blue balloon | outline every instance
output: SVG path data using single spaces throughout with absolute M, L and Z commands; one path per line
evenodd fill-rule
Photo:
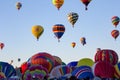
M 81 66 L 77 68 L 72 72 L 72 76 L 74 76 L 79 79 L 88 79 L 86 78 L 93 79 L 94 78 L 91 67 L 87 66 Z

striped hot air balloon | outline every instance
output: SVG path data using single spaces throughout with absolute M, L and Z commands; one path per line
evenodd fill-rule
M 67 18 L 68 16 L 68 20 L 72 25 L 74 28 L 74 25 L 78 19 L 79 17 L 79 15 L 77 13 L 73 12 L 69 13 L 68 12 Z
M 117 30 L 112 30 L 111 35 L 115 40 L 119 35 L 119 31 Z
M 118 16 L 113 16 L 111 20 L 112 20 L 112 23 L 116 28 L 118 24 L 119 24 L 120 20 Z
M 91 67 L 87 66 L 81 66 L 77 68 L 71 73 L 72 75 L 73 76 L 74 76 L 79 79 L 82 80 L 82 79 L 85 80 L 83 79 L 87 80 L 92 80 L 94 76 L 93 75 Z M 88 78 L 89 78 L 90 79 L 88 79 Z
M 55 25 L 54 25 L 52 29 L 54 33 L 58 40 L 59 43 L 60 40 L 59 40 L 63 35 L 65 31 L 65 28 L 63 24 L 57 24 Z
M 118 57 L 117 53 L 113 50 L 109 49 L 103 49 L 99 51 L 95 54 L 94 60 L 95 58 L 95 62 L 104 61 L 105 61 L 112 64 L 113 65 L 115 65 L 118 61 Z
M 44 67 L 50 72 L 52 68 L 53 68 L 55 64 L 55 60 L 53 56 L 50 54 L 46 52 L 40 52 L 32 56 L 30 61 L 32 62 L 29 62 L 33 65 L 37 65 L 35 64 L 42 65 Z

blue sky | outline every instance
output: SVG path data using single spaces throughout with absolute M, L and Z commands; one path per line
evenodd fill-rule
M 85 11 L 85 6 L 79 1 L 81 0 L 65 0 L 64 5 L 60 8 L 59 12 L 54 5 L 53 5 L 51 0 L 1 0 L 0 3 L 0 42 L 3 42 L 5 45 L 4 49 L 0 51 L 0 61 L 4 61 L 9 62 L 14 59 L 13 65 L 16 66 L 20 66 L 21 63 L 26 61 L 27 60 L 33 55 L 39 52 L 47 52 L 53 55 L 59 56 L 62 60 L 63 62 L 67 63 L 73 61 L 77 61 L 82 58 L 86 57 L 90 58 L 94 60 L 94 56 L 96 52 L 96 48 L 107 49 L 111 49 L 115 51 L 120 55 L 120 38 L 118 37 L 115 42 L 115 40 L 111 37 L 111 30 L 116 29 L 120 30 L 120 25 L 116 26 L 118 27 L 116 28 L 112 25 L 111 20 L 112 16 L 119 16 L 120 18 L 120 5 L 119 7 L 120 1 L 118 0 L 114 1 L 114 0 L 103 0 L 92 0 L 90 4 L 88 5 L 88 9 L 89 10 Z M 56 24 L 62 24 L 65 26 L 66 30 L 59 43 L 58 42 L 56 38 L 54 38 L 54 35 L 52 31 L 52 26 Z M 40 25 L 44 27 L 44 32 L 40 38 L 39 37 L 39 41 L 37 41 L 31 32 L 31 27 L 35 25 Z M 67 14 L 71 12 L 75 12 L 78 13 L 79 17 L 78 21 L 76 23 L 74 29 L 72 26 L 68 21 L 67 18 Z M 80 42 L 80 38 L 82 37 L 86 37 L 86 41 L 87 43 L 84 47 Z M 18 11 L 15 6 L 16 2 L 18 2 L 18 1 L 22 3 L 22 8 Z M 76 47 L 74 48 L 71 47 L 71 42 L 74 42 L 72 41 L 76 42 Z M 21 57 L 21 62 L 18 63 L 17 59 Z

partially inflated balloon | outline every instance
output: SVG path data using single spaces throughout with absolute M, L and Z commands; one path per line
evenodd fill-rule
M 118 57 L 117 53 L 113 50 L 109 49 L 103 49 L 99 51 L 95 54 L 94 60 L 95 58 L 95 62 L 104 61 L 105 61 L 113 65 L 115 65 L 118 61 Z
M 32 26 L 32 33 L 37 39 L 38 40 L 40 36 L 41 36 L 44 31 L 44 28 L 43 27 L 39 25 L 34 25 L 36 26 Z
M 117 30 L 112 30 L 111 35 L 115 40 L 119 35 L 119 31 Z
M 48 72 L 46 68 L 45 68 L 41 65 L 31 65 L 25 72 L 23 76 L 23 80 L 43 80 L 45 79 L 43 78 L 48 76 Z
M 72 76 L 75 76 L 77 79 L 82 80 L 83 79 L 84 80 L 93 80 L 94 76 L 93 75 L 92 70 L 90 66 L 81 66 L 77 68 L 73 71 L 72 70 L 72 74 L 71 72 Z M 88 79 L 88 78 L 89 78 L 90 79 Z
M 60 57 L 56 56 L 53 56 L 55 60 L 55 63 L 54 67 L 60 65 L 62 65 L 62 61 Z
M 65 0 L 52 0 L 53 5 L 59 10 L 62 5 L 63 5 L 64 1 Z
M 25 71 L 31 66 L 26 62 L 23 62 L 20 67 L 22 75 L 23 73 L 24 75 Z
M 71 67 L 69 67 L 65 65 L 61 65 L 54 67 L 50 73 L 50 77 L 51 76 L 58 78 L 65 76 L 68 76 L 66 75 L 71 74 L 72 70 Z
M 34 65 L 38 64 L 43 66 L 44 67 L 50 72 L 52 68 L 53 68 L 55 64 L 55 60 L 53 56 L 51 54 L 44 52 L 40 52 L 36 54 L 31 57 L 31 64 Z
M 22 6 L 23 5 L 19 2 L 16 3 L 16 7 L 19 11 L 20 9 Z
M 88 4 L 92 1 L 90 0 L 81 0 L 81 1 L 85 6 L 85 10 L 87 10 L 87 8 Z
M 92 68 L 93 70 L 93 74 L 98 77 L 105 78 L 113 78 L 114 76 L 114 74 L 115 70 L 113 65 L 105 61 L 98 61 L 98 62 L 94 64 Z
M 83 66 L 91 66 L 89 67 L 93 66 L 94 62 L 92 59 L 88 58 L 83 58 L 79 60 L 77 64 L 78 67 Z
M 72 12 L 68 14 L 68 20 L 72 25 L 74 28 L 74 25 L 78 19 L 79 15 L 77 13 L 73 12 Z
M 113 16 L 111 20 L 112 20 L 112 23 L 116 28 L 118 24 L 119 24 L 120 20 L 118 16 Z
M 13 66 L 10 64 L 6 62 L 0 62 L 0 71 L 3 72 L 6 78 L 10 78 L 11 76 L 15 76 L 16 74 L 16 72 Z M 0 80 L 1 80 L 1 79 L 0 78 Z
M 58 43 L 59 41 L 59 40 L 63 35 L 65 31 L 65 29 L 64 25 L 60 24 L 57 24 L 53 26 L 53 29 L 52 29 L 55 35 L 58 39 Z
M 115 66 L 114 64 L 115 72 L 114 74 L 117 79 L 120 79 L 120 62 L 118 62 Z

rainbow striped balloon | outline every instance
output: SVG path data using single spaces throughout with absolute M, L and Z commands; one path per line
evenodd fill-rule
M 120 20 L 118 16 L 113 16 L 111 20 L 112 20 L 112 23 L 116 28 L 118 24 L 119 24 Z
M 115 40 L 119 35 L 119 31 L 117 30 L 112 30 L 111 35 Z

